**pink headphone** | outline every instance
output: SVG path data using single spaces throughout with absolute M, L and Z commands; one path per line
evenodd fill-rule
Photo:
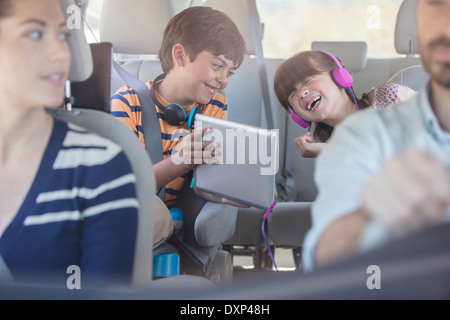
M 339 68 L 333 70 L 332 75 L 333 80 L 338 86 L 345 89 L 349 89 L 353 96 L 355 104 L 358 110 L 359 110 L 357 102 L 351 87 L 353 83 L 353 78 L 349 71 L 344 68 L 336 57 L 332 54 L 321 50 L 316 50 L 326 54 L 332 58 L 335 62 Z M 292 110 L 291 114 L 291 118 L 298 124 L 302 127 L 305 128 L 309 127 L 311 123 L 303 119 L 293 110 Z

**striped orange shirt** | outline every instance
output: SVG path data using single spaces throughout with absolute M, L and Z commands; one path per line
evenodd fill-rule
M 121 120 L 131 128 L 135 133 L 144 147 L 146 144 L 142 124 L 142 115 L 140 102 L 137 93 L 127 85 L 124 85 L 111 97 L 111 114 Z M 170 156 L 173 149 L 183 140 L 179 136 L 180 133 L 185 134 L 190 134 L 193 130 L 187 128 L 185 124 L 178 126 L 172 126 L 164 120 L 162 111 L 155 105 L 155 109 L 158 117 L 161 131 L 163 154 L 164 159 Z M 227 99 L 220 93 L 216 93 L 206 106 L 196 103 L 184 108 L 186 115 L 196 106 L 202 110 L 202 114 L 223 119 L 227 119 Z M 165 199 L 166 205 L 170 208 L 175 204 L 180 192 L 186 181 L 187 174 L 185 174 L 172 181 L 165 186 Z M 163 106 L 170 104 L 156 91 L 154 91 L 156 97 Z M 150 90 L 153 81 L 149 81 L 146 84 Z

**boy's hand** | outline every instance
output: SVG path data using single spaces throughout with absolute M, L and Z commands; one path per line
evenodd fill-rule
M 294 139 L 294 142 L 297 149 L 302 157 L 310 158 L 314 158 L 317 157 L 320 152 L 326 144 L 327 143 L 314 143 L 312 142 L 313 140 L 309 131 L 307 133 L 301 136 Z
M 204 164 L 217 164 L 218 160 L 214 158 L 220 153 L 216 149 L 218 146 L 217 142 L 205 141 L 203 139 L 204 135 L 212 130 L 211 128 L 203 128 L 201 131 L 197 130 L 183 138 L 180 151 L 177 153 L 172 155 L 172 160 L 175 164 L 182 165 L 186 166 L 188 170 L 194 169 L 197 165 Z

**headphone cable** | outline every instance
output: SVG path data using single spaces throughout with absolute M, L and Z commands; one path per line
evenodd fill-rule
M 265 222 L 267 219 L 270 212 L 272 212 L 273 209 L 277 203 L 278 202 L 274 201 L 267 210 L 265 214 L 264 215 L 262 226 L 262 233 L 268 249 L 268 251 L 274 266 L 277 272 L 278 272 L 278 269 L 273 255 L 268 241 L 265 232 Z

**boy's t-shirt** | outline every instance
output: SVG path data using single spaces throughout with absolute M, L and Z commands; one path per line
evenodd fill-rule
M 146 144 L 142 126 L 142 115 L 140 103 L 138 96 L 134 90 L 125 84 L 111 97 L 111 111 L 112 115 L 120 119 L 132 129 L 137 135 L 144 148 Z M 155 109 L 157 113 L 160 127 L 163 151 L 163 158 L 165 159 L 171 155 L 174 149 L 182 140 L 181 136 L 187 135 L 194 130 L 187 128 L 186 124 L 178 126 L 172 126 L 163 119 L 163 113 L 155 104 Z M 202 114 L 222 119 L 227 119 L 227 99 L 220 93 L 216 93 L 207 105 L 203 105 L 196 103 L 184 108 L 187 116 L 188 116 L 191 110 L 196 106 L 202 110 Z M 180 192 L 186 181 L 187 173 L 172 181 L 165 186 L 165 203 L 170 208 L 175 204 Z M 165 106 L 169 104 L 157 91 L 154 91 L 156 97 L 161 104 Z M 149 81 L 146 84 L 150 90 L 153 81 Z

